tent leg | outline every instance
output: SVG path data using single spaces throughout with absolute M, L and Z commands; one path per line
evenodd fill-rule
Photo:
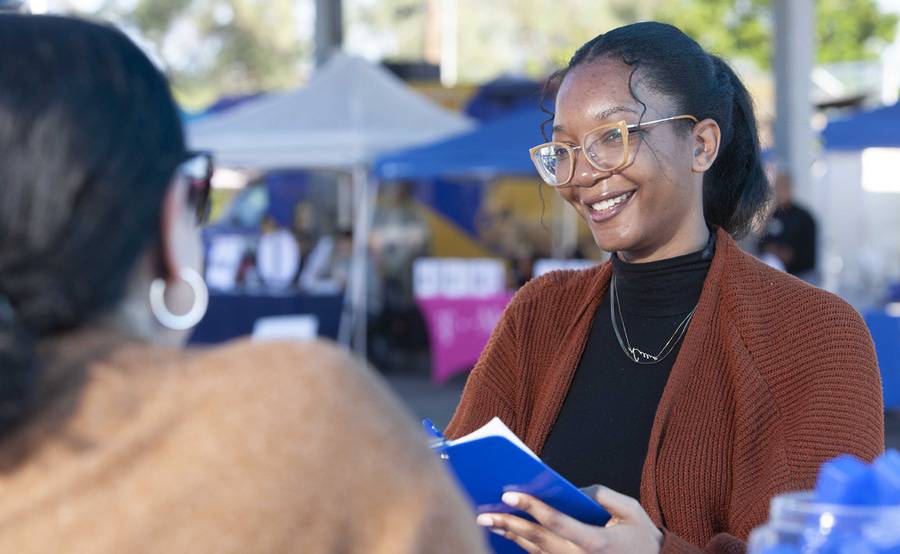
M 339 334 L 340 343 L 351 348 L 359 355 L 365 357 L 367 350 L 367 310 L 366 303 L 367 287 L 368 243 L 372 205 L 371 206 L 367 167 L 358 166 L 353 169 L 352 178 L 355 203 L 354 209 L 355 215 L 353 226 L 353 253 L 350 279 L 345 296 L 345 302 Z
M 339 322 L 338 339 L 338 343 L 347 348 L 351 348 L 353 334 L 355 310 L 354 300 L 356 296 L 355 289 L 358 278 L 357 275 L 357 241 L 359 240 L 354 226 L 352 237 L 352 254 L 347 284 L 345 286 L 341 317 Z

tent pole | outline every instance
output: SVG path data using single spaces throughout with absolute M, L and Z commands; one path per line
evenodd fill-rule
M 354 351 L 359 355 L 365 357 L 367 352 L 367 309 L 366 305 L 367 287 L 367 267 L 371 206 L 367 167 L 363 165 L 358 165 L 353 168 L 353 179 L 354 197 L 356 201 L 353 239 L 353 278 L 351 282 L 352 292 L 352 331 L 351 344 Z
M 357 218 L 351 218 L 353 222 L 352 237 L 352 253 L 347 285 L 345 286 L 343 304 L 338 333 L 338 343 L 347 348 L 352 347 L 356 315 L 356 307 L 355 303 L 358 278 L 358 243 L 360 239 L 358 231 Z M 351 172 L 351 198 L 355 197 L 357 184 L 355 172 Z M 357 210 L 356 202 L 352 203 L 350 210 Z

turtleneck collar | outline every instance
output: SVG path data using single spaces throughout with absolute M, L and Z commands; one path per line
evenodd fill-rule
M 624 313 L 646 317 L 668 317 L 685 314 L 695 307 L 700 297 L 704 281 L 712 260 L 715 248 L 716 231 L 712 229 L 705 248 L 695 252 L 667 259 L 644 263 L 630 263 L 622 261 L 615 252 L 611 258 L 619 304 Z

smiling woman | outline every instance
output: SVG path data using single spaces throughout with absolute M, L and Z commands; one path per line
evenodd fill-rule
M 841 299 L 767 267 L 739 249 L 733 238 L 743 235 L 767 205 L 769 190 L 762 168 L 753 107 L 746 89 L 728 65 L 671 25 L 649 22 L 614 29 L 584 44 L 551 83 L 559 85 L 550 141 L 530 149 L 538 174 L 584 218 L 599 248 L 613 253 L 610 262 L 591 270 L 555 272 L 529 282 L 513 299 L 472 373 L 447 435 L 460 437 L 498 416 L 550 465 L 578 486 L 599 484 L 594 497 L 615 516 L 605 529 L 581 524 L 523 494 L 506 495 L 503 501 L 529 512 L 538 523 L 502 514 L 483 514 L 478 520 L 532 552 L 740 552 L 750 530 L 765 519 L 769 498 L 777 492 L 811 487 L 821 461 L 843 452 L 871 459 L 883 449 L 883 411 L 878 369 L 869 334 L 859 315 Z

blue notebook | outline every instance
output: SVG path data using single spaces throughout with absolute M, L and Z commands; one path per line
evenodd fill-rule
M 520 492 L 532 495 L 558 510 L 588 524 L 603 526 L 611 517 L 606 510 L 544 463 L 513 434 L 500 419 L 496 418 L 479 430 L 456 441 L 447 441 L 428 420 L 422 421 L 426 431 L 435 439 L 429 444 L 448 465 L 471 500 L 477 513 L 509 513 L 530 519 L 528 515 L 502 503 L 501 497 L 504 492 Z M 488 531 L 491 546 L 496 554 L 517 554 L 526 552 L 513 542 Z

